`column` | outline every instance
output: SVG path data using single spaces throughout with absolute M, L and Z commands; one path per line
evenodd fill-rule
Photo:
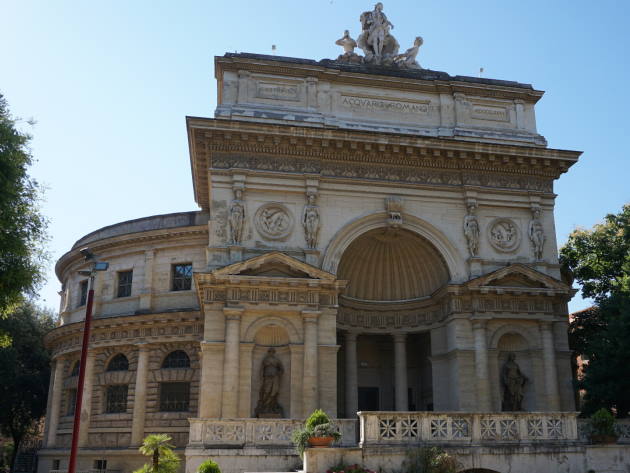
M 221 418 L 238 418 L 238 399 L 240 356 L 240 327 L 241 315 L 244 309 L 238 308 L 225 308 L 224 310 L 226 325 L 224 367 L 223 376 L 224 382 L 223 386 L 222 407 Z
M 357 343 L 357 333 L 353 332 L 346 332 L 344 337 L 345 343 L 345 418 L 355 418 L 358 410 L 358 386 Z
M 48 431 L 46 446 L 50 448 L 54 447 L 56 442 L 56 435 L 59 421 L 63 383 L 63 379 L 64 357 L 60 356 L 55 359 L 54 366 L 53 376 L 51 380 L 52 386 L 52 396 L 50 413 L 47 417 Z
M 255 344 L 253 343 L 240 343 L 240 366 L 239 370 L 240 376 L 239 392 L 238 413 L 238 418 L 247 418 L 252 416 L 252 409 L 251 405 L 252 399 L 252 357 Z M 255 393 L 256 397 L 259 393 Z
M 472 323 L 474 340 L 475 358 L 475 367 L 477 394 L 477 409 L 482 412 L 491 412 L 491 402 L 488 363 L 487 340 L 486 328 L 487 320 L 473 320 Z
M 222 394 L 222 388 L 223 384 L 222 371 L 224 365 L 225 345 L 223 342 L 210 342 L 202 341 L 200 357 L 201 361 L 201 370 L 199 396 L 199 418 L 221 418 Z
M 302 345 L 297 345 L 291 344 L 289 346 L 291 359 L 290 390 L 290 419 L 303 419 L 303 409 L 302 402 L 303 388 L 302 384 L 303 380 L 304 350 Z
M 303 417 L 310 415 L 318 406 L 318 328 L 317 324 L 319 313 L 318 311 L 302 311 L 304 330 L 304 359 L 303 382 Z
M 547 410 L 552 411 L 560 411 L 559 400 L 558 379 L 552 328 L 553 326 L 551 322 L 540 322 L 540 327 L 543 351 L 543 363 L 545 375 L 545 391 L 547 399 Z
M 408 393 L 407 374 L 406 351 L 406 333 L 393 333 L 394 344 L 395 364 L 395 407 L 396 411 L 408 411 Z
M 144 431 L 146 411 L 147 380 L 148 374 L 149 347 L 144 343 L 138 345 L 138 359 L 136 371 L 134 403 L 132 423 L 131 446 L 135 447 L 141 445 L 144 437 Z
M 88 438 L 91 415 L 94 379 L 94 367 L 95 351 L 88 351 L 86 359 L 85 373 L 83 395 L 80 417 L 80 430 L 79 434 L 78 445 L 80 448 L 88 446 Z

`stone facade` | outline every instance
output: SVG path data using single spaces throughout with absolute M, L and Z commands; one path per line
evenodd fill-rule
M 545 425 L 575 410 L 567 338 L 567 303 L 574 292 L 560 276 L 555 240 L 553 182 L 578 159 L 579 152 L 550 149 L 535 127 L 534 105 L 544 94 L 523 83 L 455 76 L 417 68 L 398 69 L 338 61 L 317 61 L 247 54 L 227 54 L 214 60 L 220 96 L 214 119 L 187 117 L 194 195 L 201 211 L 150 217 L 106 227 L 82 238 L 59 260 L 56 270 L 62 284 L 61 325 L 46 337 L 54 359 L 44 448 L 40 453 L 40 472 L 66 467 L 84 312 L 84 285 L 78 271 L 87 268 L 79 250 L 87 246 L 111 267 L 96 278 L 93 334 L 87 364 L 79 469 L 92 469 L 96 460 L 107 460 L 107 470 L 131 471 L 143 462 L 136 449 L 146 434 L 164 432 L 171 435 L 190 472 L 207 456 L 216 457 L 224 471 L 274 471 L 293 467 L 298 461 L 290 447 L 290 431 L 316 407 L 340 419 L 346 448 L 356 444 L 357 411 L 386 417 L 406 413 L 431 432 L 428 413 L 440 410 L 446 423 L 468 416 L 471 429 L 492 414 L 501 426 L 505 386 L 504 367 L 509 354 L 514 354 L 522 377 L 522 410 L 541 413 L 532 420 Z M 282 369 L 273 417 L 255 416 L 265 374 L 260 365 L 271 347 Z M 370 441 L 378 445 L 378 428 L 372 427 Z M 421 43 L 407 55 L 411 65 Z

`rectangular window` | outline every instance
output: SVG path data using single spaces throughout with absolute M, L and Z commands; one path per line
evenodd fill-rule
M 124 413 L 127 409 L 127 405 L 128 385 L 112 385 L 107 387 L 106 404 L 106 413 Z
M 80 282 L 79 291 L 79 302 L 78 307 L 85 305 L 87 301 L 88 289 L 88 280 L 84 280 Z
M 190 383 L 172 382 L 161 383 L 160 388 L 160 411 L 183 412 L 189 410 L 190 386 Z
M 103 459 L 98 459 L 100 460 L 94 460 L 94 464 L 93 462 L 94 468 L 96 470 L 105 471 L 107 468 L 107 460 Z
M 177 291 L 190 290 L 192 281 L 192 263 L 186 263 L 182 264 L 176 264 L 172 266 L 172 291 Z
M 75 411 L 76 403 L 77 389 L 69 389 L 68 391 L 67 406 L 68 406 L 67 411 L 67 415 L 74 415 Z
M 60 459 L 53 459 L 52 464 L 52 470 L 59 470 L 60 468 Z
M 118 272 L 118 278 L 117 297 L 127 297 L 131 296 L 133 272 L 132 269 L 128 271 L 124 271 Z

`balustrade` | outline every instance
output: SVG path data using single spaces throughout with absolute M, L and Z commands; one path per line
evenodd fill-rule
M 231 420 L 190 418 L 190 431 L 188 448 L 254 447 L 259 446 L 292 448 L 293 444 L 291 438 L 292 432 L 303 426 L 303 421 L 295 419 L 236 419 Z M 357 446 L 356 429 L 357 420 L 352 419 L 335 419 L 334 421 L 343 437 L 336 445 L 340 446 Z
M 556 412 L 534 413 L 474 413 L 456 412 L 446 413 L 424 412 L 360 412 L 360 446 L 433 443 L 472 444 L 495 443 L 578 442 L 578 437 L 576 413 Z

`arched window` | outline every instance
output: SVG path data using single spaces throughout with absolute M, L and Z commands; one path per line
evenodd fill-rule
M 80 368 L 80 361 L 76 361 L 73 366 L 70 375 L 71 377 L 76 376 L 78 376 Z
M 190 368 L 190 360 L 188 356 L 184 351 L 180 350 L 176 350 L 168 354 L 164 360 L 162 364 L 162 368 Z
M 124 354 L 120 353 L 113 357 L 109 363 L 107 367 L 106 371 L 127 371 L 129 368 L 129 363 L 127 358 Z

